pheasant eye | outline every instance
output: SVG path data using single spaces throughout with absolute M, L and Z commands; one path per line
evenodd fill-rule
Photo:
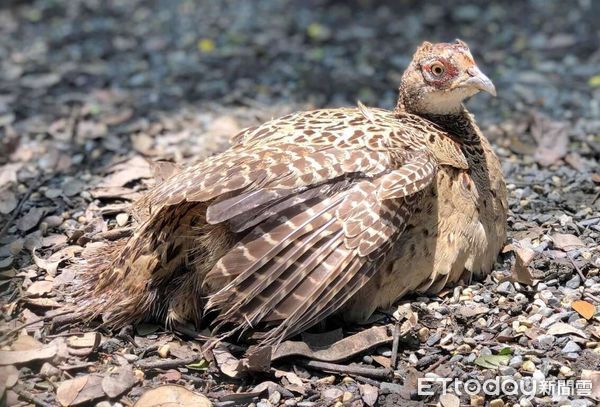
M 442 76 L 445 72 L 445 67 L 442 63 L 438 62 L 434 62 L 430 67 L 430 70 L 433 75 L 437 77 L 438 77 Z

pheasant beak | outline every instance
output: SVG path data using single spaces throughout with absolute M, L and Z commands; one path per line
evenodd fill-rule
M 497 95 L 495 87 L 491 80 L 475 65 L 473 65 L 467 69 L 468 78 L 460 84 L 463 87 L 471 87 L 477 89 L 481 91 L 485 91 L 493 96 Z

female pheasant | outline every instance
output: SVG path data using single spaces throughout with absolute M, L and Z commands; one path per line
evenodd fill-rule
M 192 321 L 198 323 L 210 316 L 215 332 L 230 333 L 263 327 L 262 344 L 273 343 L 299 332 L 335 313 L 350 321 L 366 320 L 378 307 L 386 307 L 410 291 L 435 293 L 464 276 L 488 274 L 506 237 L 506 190 L 497 156 L 461 102 L 481 90 L 495 95 L 494 85 L 477 67 L 467 45 L 458 39 L 455 43 L 421 44 L 402 78 L 396 111 L 364 107 L 315 110 L 291 114 L 245 130 L 233 137 L 229 150 L 173 174 L 149 192 L 133 209 L 142 222 L 131 238 L 112 243 L 83 259 L 82 289 L 77 300 L 81 310 L 91 316 L 103 315 L 106 323 L 116 326 L 152 318 L 170 321 Z

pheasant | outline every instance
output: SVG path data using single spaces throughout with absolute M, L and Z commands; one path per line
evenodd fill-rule
M 325 109 L 294 113 L 244 130 L 232 138 L 230 149 L 174 173 L 149 191 L 132 209 L 141 222 L 131 237 L 110 243 L 82 259 L 82 273 L 76 304 L 89 317 L 103 316 L 105 323 L 114 327 L 156 318 L 170 323 L 186 321 L 210 326 L 221 337 L 258 329 L 259 345 L 273 344 L 302 331 L 336 313 L 349 322 L 366 321 L 377 308 L 387 307 L 409 292 L 435 293 L 460 279 L 489 274 L 506 236 L 507 194 L 498 158 L 462 102 L 480 91 L 496 94 L 493 83 L 477 67 L 466 43 L 456 39 L 455 43 L 421 44 L 401 79 L 398 102 L 394 111 L 368 107 Z

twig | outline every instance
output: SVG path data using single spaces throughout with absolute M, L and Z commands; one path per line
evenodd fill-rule
M 368 384 L 372 385 L 379 388 L 380 386 L 380 382 L 377 381 L 369 378 L 357 375 L 353 377 L 358 381 Z
M 41 174 L 38 174 L 34 180 L 30 184 L 25 194 L 19 202 L 16 208 L 12 211 L 11 215 L 7 220 L 5 225 L 0 230 L 0 239 L 2 239 L 7 233 L 10 226 L 20 212 L 23 206 L 27 201 L 35 188 L 39 186 L 39 182 L 41 178 Z
M 400 334 L 400 325 L 398 321 L 394 326 L 393 333 L 393 338 L 391 358 L 391 368 L 396 370 L 398 353 Z
M 3 341 L 12 335 L 21 331 L 22 329 L 40 322 L 44 322 L 44 321 L 53 319 L 54 317 L 67 314 L 73 312 L 69 310 L 70 311 L 65 311 L 55 314 L 48 316 L 41 317 L 30 321 L 10 330 L 4 334 L 0 338 L 0 342 Z
M 311 360 L 311 361 L 300 360 L 298 363 L 302 364 L 304 366 L 329 372 L 338 373 L 355 376 L 357 375 L 362 376 L 383 379 L 388 379 L 392 377 L 393 373 L 393 369 L 377 368 L 369 368 L 357 366 L 348 366 L 325 362 Z
M 19 396 L 29 402 L 41 407 L 52 407 L 52 405 L 48 403 L 47 403 L 26 390 L 22 389 L 14 388 L 16 389 L 13 389 Z
M 178 359 L 173 359 L 153 361 L 140 361 L 135 363 L 136 367 L 147 369 L 170 369 L 175 368 L 186 365 L 196 362 L 200 358 L 196 357 L 188 357 L 190 358 Z
M 92 241 L 96 242 L 99 241 L 106 240 L 113 241 L 121 239 L 127 237 L 132 236 L 134 228 L 132 227 L 126 227 L 124 228 L 113 229 L 105 232 L 101 232 L 96 234 L 92 237 Z
M 586 281 L 586 277 L 583 274 L 583 273 L 572 257 L 568 254 L 567 253 L 567 258 L 568 258 L 578 274 L 581 277 L 582 283 Z
M 440 358 L 435 362 L 429 366 L 429 367 L 424 370 L 424 373 L 426 373 L 430 372 L 434 370 L 447 360 L 449 359 L 449 356 L 447 355 Z

